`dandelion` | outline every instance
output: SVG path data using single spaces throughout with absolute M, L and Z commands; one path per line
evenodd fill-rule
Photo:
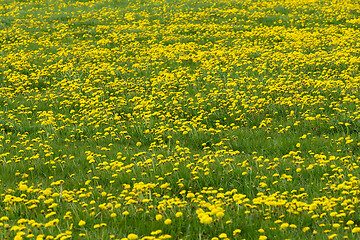
M 219 236 L 220 239 L 227 238 L 227 234 L 223 233 L 222 232 Z
M 19 190 L 24 191 L 28 190 L 28 189 L 27 185 L 23 184 L 20 184 L 19 186 Z
M 216 215 L 218 218 L 221 218 L 225 215 L 224 212 L 217 212 Z
M 167 225 L 169 225 L 173 222 L 172 221 L 171 219 L 167 219 L 163 222 Z
M 337 235 L 338 234 L 333 234 L 329 236 L 328 239 L 334 239 Z
M 233 231 L 233 235 L 235 236 L 237 234 L 241 233 L 241 230 L 239 229 L 237 229 Z
M 189 198 L 194 198 L 196 196 L 192 193 L 188 193 L 186 197 Z
M 85 221 L 81 220 L 80 220 L 78 224 L 79 226 L 83 226 L 87 223 Z
M 289 227 L 289 224 L 288 223 L 284 223 L 280 225 L 280 230 L 287 229 L 285 228 Z
M 134 234 L 130 233 L 132 234 L 130 234 L 126 237 L 130 240 L 138 239 L 138 235 Z

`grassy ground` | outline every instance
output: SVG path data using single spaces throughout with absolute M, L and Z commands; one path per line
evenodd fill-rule
M 155 0 L 150 1 L 112 0 L 87 1 L 63 0 L 40 0 L 26 1 L 0 0 L 0 239 L 275 239 L 360 239 L 359 205 L 360 113 L 359 107 L 360 65 L 360 1 L 231 0 L 185 1 Z

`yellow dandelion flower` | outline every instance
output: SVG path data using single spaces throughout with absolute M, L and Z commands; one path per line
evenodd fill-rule
M 133 240 L 138 239 L 138 235 L 134 234 L 132 234 L 132 233 L 127 236 L 127 237 L 129 240 Z
M 83 226 L 87 223 L 85 221 L 81 220 L 80 220 L 78 224 L 79 226 Z

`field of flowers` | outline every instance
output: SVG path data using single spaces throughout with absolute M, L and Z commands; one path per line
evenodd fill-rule
M 209 0 L 205 1 L 189 0 L 176 1 L 166 0 L 0 0 L 0 239 L 123 239 L 331 239 L 360 239 L 360 70 L 360 0 Z

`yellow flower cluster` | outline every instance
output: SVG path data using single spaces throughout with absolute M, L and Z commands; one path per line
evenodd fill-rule
M 360 135 L 360 5 L 356 1 L 278 0 L 261 1 L 251 0 L 168 1 L 164 0 L 50 0 L 18 1 L 0 0 L 0 239 L 64 240 L 69 239 L 154 239 L 356 239 L 360 238 Z

